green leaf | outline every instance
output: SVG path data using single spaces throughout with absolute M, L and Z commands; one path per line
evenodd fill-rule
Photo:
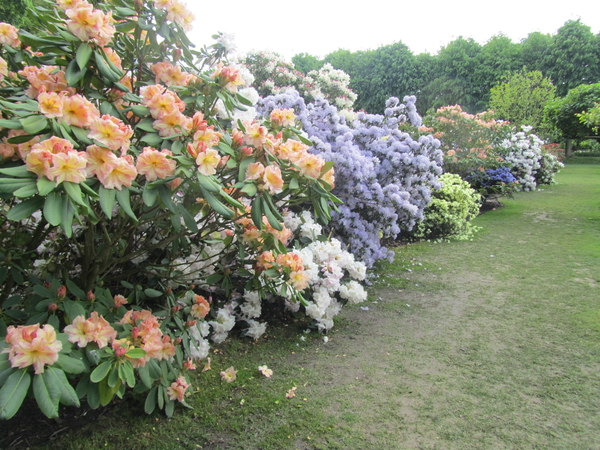
M 114 388 L 120 380 L 119 373 L 119 366 L 113 365 L 108 377 L 107 380 L 108 385 L 110 388 Z
M 44 198 L 37 196 L 26 200 L 16 205 L 8 212 L 7 217 L 10 220 L 18 221 L 26 218 L 32 216 L 30 215 L 39 210 L 43 207 L 44 202 Z
M 26 395 L 31 383 L 31 378 L 26 368 L 14 372 L 10 375 L 0 390 L 0 419 L 7 420 L 14 416 L 19 409 Z
M 144 290 L 145 295 L 152 298 L 157 298 L 163 296 L 164 294 L 163 292 L 153 289 L 148 288 Z
M 139 221 L 131 208 L 130 201 L 130 190 L 124 188 L 119 191 L 118 189 L 116 193 L 116 198 L 124 212 L 135 221 Z
M 214 210 L 217 213 L 228 219 L 232 219 L 235 215 L 233 211 L 220 202 L 215 196 L 206 190 L 200 185 L 200 191 L 201 189 L 202 196 L 209 204 Z
M 44 176 L 41 176 L 37 181 L 37 187 L 40 195 L 42 196 L 46 196 L 51 192 L 53 191 L 56 186 L 56 182 L 51 180 L 50 180 Z
M 14 179 L 0 178 L 0 193 L 7 193 L 11 194 L 22 188 L 30 185 L 29 179 Z
M 25 198 L 29 197 L 38 193 L 37 185 L 36 184 L 34 180 L 31 180 L 30 184 L 22 187 L 18 189 L 13 192 L 13 195 L 18 198 Z
M 144 142 L 154 147 L 159 145 L 162 143 L 163 139 L 164 138 L 160 137 L 158 133 L 149 133 L 144 136 L 139 141 Z
M 67 181 L 63 181 L 63 186 L 66 192 L 71 199 L 76 203 L 87 208 L 87 205 L 83 202 L 81 190 L 79 184 Z
M 174 407 L 175 403 L 173 400 L 170 400 L 166 403 L 165 408 L 165 413 L 169 419 L 170 418 L 173 416 L 174 411 Z
M 16 167 L 6 168 L 1 168 L 0 173 L 3 174 L 19 178 L 32 178 L 36 177 L 36 174 L 28 170 L 26 165 L 21 165 Z
M 37 136 L 31 135 L 22 135 L 20 136 L 15 136 L 8 139 L 7 142 L 10 144 L 18 144 L 28 142 Z
M 46 197 L 43 210 L 44 217 L 50 225 L 56 226 L 60 225 L 62 220 L 63 204 L 64 200 L 62 196 L 56 192 L 52 192 Z
M 100 405 L 104 406 L 108 405 L 113 398 L 115 394 L 119 389 L 121 385 L 121 381 L 122 380 L 118 379 L 117 384 L 113 387 L 108 386 L 108 381 L 105 377 L 98 385 L 100 397 Z
M 58 417 L 58 410 L 59 398 L 52 398 L 50 394 L 42 373 L 34 375 L 33 386 L 33 390 L 36 401 L 41 411 L 49 418 Z
M 90 376 L 90 380 L 94 383 L 98 383 L 106 377 L 113 364 L 109 361 L 105 361 L 95 368 L 92 372 Z
M 63 354 L 59 354 L 58 363 L 63 370 L 68 373 L 77 374 L 84 372 L 86 368 L 84 363 L 80 360 L 76 358 L 73 358 Z
M 149 368 L 146 366 L 142 366 L 142 367 L 137 368 L 140 379 L 145 386 L 149 389 L 151 389 L 153 384 L 153 380 L 150 376 Z
M 146 414 L 150 414 L 155 410 L 157 401 L 157 388 L 156 386 L 151 389 L 146 398 L 145 403 L 144 410 Z
M 267 200 L 263 196 L 262 201 L 263 211 L 270 225 L 275 229 L 279 231 L 281 231 L 283 228 L 282 224 L 278 221 L 273 212 L 269 206 Z
M 189 213 L 183 204 L 178 204 L 178 209 L 181 216 L 182 217 L 187 228 L 194 233 L 197 233 L 199 230 L 196 221 L 195 221 L 193 216 Z
M 146 355 L 146 351 L 140 348 L 134 348 L 129 350 L 124 354 L 129 357 L 133 359 L 142 358 Z
M 93 409 L 97 409 L 100 405 L 100 400 L 99 385 L 94 383 L 91 383 L 87 392 L 87 397 L 86 399 L 89 406 Z
M 23 119 L 19 119 L 22 125 L 24 130 L 29 134 L 37 135 L 42 131 L 48 127 L 48 121 L 45 116 L 41 115 L 33 115 Z
M 59 386 L 61 394 L 60 401 L 63 404 L 69 406 L 75 406 L 79 407 L 80 403 L 77 394 L 73 388 L 69 383 L 67 378 L 65 374 L 62 370 L 52 367 L 48 367 L 46 370 L 50 373 L 50 382 L 55 383 Z
M 69 64 L 65 73 L 65 78 L 69 87 L 75 87 L 85 76 L 87 72 L 87 67 L 79 68 L 76 60 L 72 60 Z
M 92 144 L 92 140 L 87 137 L 88 133 L 89 132 L 83 129 L 72 125 L 70 127 L 71 132 L 75 135 L 75 136 L 78 140 L 85 144 L 90 145 Z
M 103 54 L 104 52 L 100 53 L 97 49 L 94 53 L 96 65 L 102 77 L 112 82 L 117 82 L 122 78 L 122 74 L 119 74 L 113 71 L 105 59 Z
M 142 193 L 142 197 L 145 205 L 149 207 L 151 207 L 155 204 L 158 197 L 159 192 L 158 189 L 152 188 L 151 188 L 146 184 Z
M 246 194 L 250 197 L 252 197 L 256 195 L 257 191 L 257 186 L 253 183 L 247 183 L 242 187 L 241 192 L 245 193 Z
M 263 226 L 262 217 L 263 212 L 262 204 L 262 200 L 260 196 L 255 198 L 252 204 L 251 214 L 252 220 L 255 226 L 261 231 Z
M 133 105 L 129 107 L 134 114 L 139 117 L 146 117 L 150 115 L 150 109 L 144 106 L 140 105 Z M 144 122 L 144 124 L 139 124 L 143 126 L 142 130 L 146 131 L 156 133 L 156 129 L 154 129 L 150 124 L 149 127 L 147 122 Z
M 62 217 L 60 225 L 62 230 L 69 239 L 72 235 L 72 227 L 73 219 L 75 212 L 75 208 L 70 199 L 67 197 L 63 199 L 63 204 Z
M 78 287 L 75 283 L 68 279 L 66 281 L 66 286 L 71 293 L 76 297 L 79 299 L 84 301 L 88 299 L 84 291 Z
M 100 185 L 99 190 L 99 200 L 101 208 L 105 215 L 110 219 L 112 216 L 117 191 L 114 189 L 107 189 Z
M 86 67 L 93 52 L 92 46 L 86 42 L 82 42 L 79 47 L 76 54 L 76 60 L 78 65 L 80 69 L 84 69 Z
M 79 316 L 84 316 L 85 318 L 85 313 L 84 302 L 78 301 L 68 300 L 64 300 L 64 304 L 65 312 L 69 319 L 72 321 Z
M 22 129 L 23 127 L 20 121 L 18 120 L 8 120 L 0 119 L 0 127 L 4 128 L 13 129 Z

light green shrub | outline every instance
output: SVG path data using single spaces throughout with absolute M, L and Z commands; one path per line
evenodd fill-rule
M 412 237 L 419 239 L 454 239 L 465 240 L 471 237 L 477 228 L 470 223 L 471 219 L 478 215 L 482 196 L 469 186 L 471 185 L 456 174 L 445 173 L 438 179 L 444 184 L 441 189 L 432 191 L 432 201 L 424 212 L 424 220 L 418 224 L 412 231 Z

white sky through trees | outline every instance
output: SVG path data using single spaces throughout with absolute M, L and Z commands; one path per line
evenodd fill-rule
M 409 47 L 414 54 L 425 52 L 436 54 L 440 48 L 460 36 L 473 39 L 482 45 L 493 36 L 502 33 L 518 43 L 533 31 L 554 34 L 568 20 L 580 19 L 595 34 L 600 33 L 600 0 L 575 0 L 564 2 L 541 0 L 504 0 L 500 2 L 484 2 L 480 0 L 455 0 L 405 1 L 378 0 L 349 2 L 334 2 L 330 0 L 304 0 L 300 2 L 286 2 L 271 0 L 259 0 L 252 2 L 233 0 L 223 3 L 220 11 L 207 7 L 207 3 L 187 0 L 187 5 L 196 17 L 190 36 L 193 42 L 200 46 L 214 43 L 210 36 L 220 31 L 235 34 L 235 41 L 238 51 L 261 50 L 275 51 L 290 60 L 293 55 L 303 52 L 321 57 L 340 48 L 354 51 L 371 49 L 401 41 Z

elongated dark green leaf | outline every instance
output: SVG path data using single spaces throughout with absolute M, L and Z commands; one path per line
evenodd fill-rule
M 130 200 L 130 192 L 127 188 L 123 188 L 116 193 L 116 198 L 124 212 L 135 221 L 137 222 L 138 220 L 136 216 L 131 207 Z
M 144 350 L 140 348 L 135 348 L 131 349 L 126 352 L 126 356 L 127 356 L 134 359 L 139 358 L 143 358 L 146 354 L 145 350 Z
M 195 233 L 199 231 L 197 224 L 193 217 L 187 210 L 184 206 L 183 204 L 178 204 L 179 213 L 183 219 L 186 226 L 189 230 Z
M 261 231 L 263 226 L 262 217 L 263 215 L 262 200 L 260 196 L 255 198 L 252 204 L 251 215 L 254 225 Z
M 163 292 L 153 289 L 148 288 L 144 290 L 145 295 L 152 298 L 157 298 L 163 296 L 164 294 Z
M 162 136 L 161 138 L 158 133 L 149 133 L 151 134 L 147 134 L 143 137 L 140 140 L 152 146 L 158 146 L 163 140 Z
M 157 401 L 157 388 L 156 386 L 151 389 L 146 398 L 145 403 L 144 410 L 146 414 L 150 414 L 155 410 Z
M 49 418 L 53 418 L 58 416 L 58 410 L 59 398 L 52 398 L 43 376 L 43 374 L 35 374 L 33 381 L 33 390 L 36 401 L 41 411 Z
M 48 194 L 45 200 L 43 211 L 44 218 L 48 221 L 48 223 L 54 226 L 60 225 L 62 218 L 63 206 L 64 198 L 59 194 L 55 192 L 50 192 L 52 193 Z
M 88 63 L 93 51 L 92 46 L 86 42 L 82 42 L 79 47 L 76 54 L 76 60 L 78 65 L 80 69 L 84 69 Z
M 107 383 L 110 388 L 114 388 L 117 384 L 117 383 L 120 379 L 119 374 L 119 366 L 114 365 L 111 370 L 108 376 Z
M 15 136 L 11 138 L 10 138 L 6 141 L 11 144 L 18 144 L 27 142 L 37 136 L 31 135 L 22 135 L 20 136 Z
M 122 77 L 122 75 L 117 73 L 112 70 L 103 55 L 100 51 L 96 50 L 94 53 L 97 68 L 102 76 L 103 77 L 112 82 L 118 82 Z
M 20 407 L 26 395 L 31 383 L 31 377 L 27 371 L 27 369 L 22 369 L 12 373 L 8 378 L 0 390 L 0 419 L 7 420 L 14 416 Z
M 13 220 L 18 221 L 26 218 L 31 216 L 34 212 L 39 210 L 43 207 L 44 203 L 44 198 L 38 196 L 31 198 L 24 201 L 15 206 L 8 212 L 7 217 L 9 220 Z
M 85 207 L 87 207 L 82 198 L 81 188 L 80 188 L 79 184 L 67 181 L 64 181 L 63 184 L 65 191 L 74 202 Z
M 273 228 L 279 231 L 281 231 L 283 228 L 282 224 L 278 221 L 265 198 L 263 196 L 262 200 L 263 212 L 265 216 L 266 216 L 269 223 Z
M 144 190 L 142 194 L 143 201 L 146 206 L 151 207 L 155 204 L 158 197 L 159 192 L 158 189 L 149 188 L 149 186 L 145 184 Z
M 0 127 L 11 129 L 22 129 L 23 127 L 20 121 L 18 120 L 8 120 L 0 119 Z
M 68 356 L 63 354 L 59 354 L 58 363 L 63 370 L 68 373 L 77 374 L 81 373 L 85 371 L 85 365 L 81 360 L 74 358 Z
M 56 186 L 56 182 L 51 180 L 50 180 L 44 176 L 41 176 L 37 181 L 37 187 L 39 192 L 41 196 L 46 196 L 51 192 L 53 191 Z
M 71 293 L 76 297 L 81 300 L 86 301 L 87 297 L 84 291 L 80 288 L 72 281 L 68 279 L 66 281 L 66 286 Z
M 26 118 L 20 120 L 24 130 L 29 134 L 33 134 L 34 135 L 38 134 L 42 131 L 47 128 L 48 124 L 48 120 L 42 115 L 33 115 Z
M 211 193 L 206 190 L 200 185 L 200 191 L 201 189 L 202 196 L 217 213 L 228 219 L 232 219 L 235 215 L 233 211 L 227 207 L 222 203 Z
M 94 383 L 98 383 L 106 377 L 112 367 L 112 363 L 109 361 L 105 361 L 102 363 L 93 370 L 90 376 L 90 380 Z
M 146 366 L 142 366 L 142 367 L 137 368 L 140 379 L 145 386 L 149 389 L 152 388 L 153 381 L 151 377 L 150 376 L 149 368 Z
M 107 189 L 100 185 L 99 190 L 99 200 L 101 208 L 104 213 L 108 218 L 112 218 L 112 215 L 117 191 L 114 189 Z
M 62 230 L 69 239 L 72 235 L 72 227 L 73 219 L 75 212 L 75 208 L 71 200 L 67 197 L 63 197 L 63 205 L 61 221 L 60 225 Z
M 32 178 L 36 177 L 36 174 L 28 170 L 26 165 L 21 165 L 16 167 L 6 168 L 0 168 L 0 173 L 14 177 L 19 178 Z
M 73 87 L 77 86 L 78 83 L 83 79 L 87 72 L 87 67 L 80 68 L 77 63 L 76 60 L 72 60 L 69 64 L 65 73 L 65 78 L 67 82 L 68 86 Z
M 29 179 L 8 179 L 0 178 L 0 193 L 13 193 L 21 188 L 26 187 L 30 185 Z
M 25 198 L 29 197 L 38 193 L 38 191 L 37 186 L 35 180 L 31 180 L 29 184 L 21 187 L 13 192 L 13 195 L 18 198 Z

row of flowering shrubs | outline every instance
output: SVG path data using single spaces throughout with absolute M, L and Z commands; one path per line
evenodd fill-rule
M 344 302 L 361 303 L 367 295 L 359 281 L 365 278 L 366 266 L 349 253 L 339 240 L 323 236 L 322 224 L 326 224 L 339 200 L 331 191 L 335 185 L 333 163 L 308 151 L 312 144 L 300 131 L 301 122 L 291 109 L 275 108 L 263 116 L 243 121 L 231 120 L 236 113 L 250 110 L 257 99 L 247 72 L 225 61 L 223 44 L 195 51 L 185 35 L 192 16 L 178 0 L 151 1 L 113 0 L 109 9 L 79 0 L 59 0 L 33 12 L 45 27 L 34 35 L 0 23 L 0 303 L 0 332 L 5 338 L 0 345 L 0 419 L 12 418 L 30 393 L 47 417 L 57 417 L 60 404 L 77 405 L 84 398 L 91 407 L 107 404 L 130 388 L 146 395 L 145 411 L 164 410 L 169 416 L 192 388 L 191 370 L 208 355 L 210 342 L 221 343 L 237 323 L 246 335 L 257 340 L 267 327 L 260 319 L 264 307 L 303 311 L 319 329 L 328 330 Z

